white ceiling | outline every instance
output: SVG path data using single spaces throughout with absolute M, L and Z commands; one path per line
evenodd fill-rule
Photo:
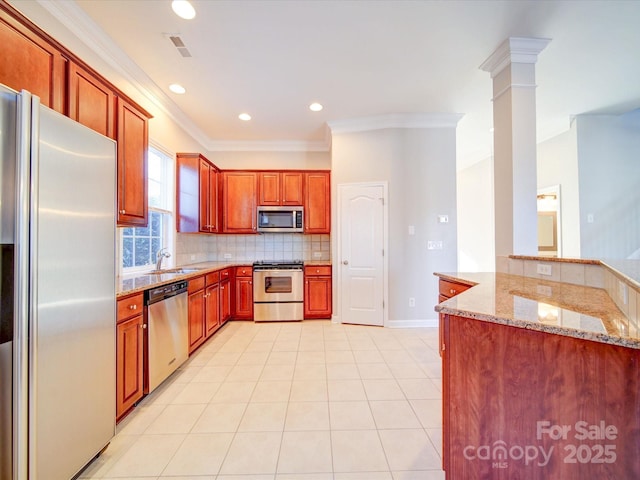
M 640 107 L 640 1 L 479 1 L 356 1 L 192 0 L 198 16 L 190 21 L 178 18 L 171 10 L 170 0 L 76 0 L 76 5 L 62 1 L 63 8 L 82 8 L 166 95 L 161 99 L 169 110 L 189 119 L 196 138 L 205 139 L 209 150 L 230 142 L 286 142 L 304 148 L 326 145 L 326 122 L 378 115 L 409 113 L 463 113 L 458 129 L 458 168 L 489 155 L 491 146 L 491 77 L 478 67 L 508 36 L 545 37 L 553 40 L 540 55 L 537 63 L 538 137 L 540 141 L 568 129 L 570 116 L 585 113 L 623 113 Z M 166 33 L 179 34 L 194 57 L 184 59 L 166 37 Z M 168 91 L 169 84 L 178 82 L 187 88 L 187 95 L 177 96 Z M 326 107 L 320 113 L 309 112 L 308 105 L 316 100 Z M 239 112 L 249 112 L 254 119 L 246 123 L 237 119 Z

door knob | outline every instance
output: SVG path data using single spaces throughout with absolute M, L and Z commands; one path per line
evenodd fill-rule
M 349 261 L 348 263 L 348 260 L 344 260 L 342 263 L 345 265 L 348 265 Z

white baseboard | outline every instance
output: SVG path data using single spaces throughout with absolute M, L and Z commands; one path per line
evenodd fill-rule
M 429 328 L 438 327 L 439 325 L 438 319 L 415 319 L 413 320 L 389 320 L 385 326 L 385 327 L 390 328 Z

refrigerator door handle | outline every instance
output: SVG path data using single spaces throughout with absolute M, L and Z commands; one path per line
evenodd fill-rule
M 16 147 L 17 151 L 16 178 L 16 194 L 14 292 L 14 305 L 13 390 L 13 480 L 28 478 L 29 446 L 29 323 L 29 314 L 32 307 L 29 300 L 30 258 L 30 229 L 29 220 L 30 210 L 31 178 L 32 120 L 32 103 L 34 99 L 28 91 L 22 91 L 17 98 L 17 106 Z M 35 102 L 40 100 L 35 96 Z

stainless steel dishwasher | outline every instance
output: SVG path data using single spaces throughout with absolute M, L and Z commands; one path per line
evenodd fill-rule
M 180 281 L 145 291 L 145 303 L 148 307 L 148 325 L 147 388 L 144 393 L 149 393 L 157 387 L 183 363 L 188 359 L 188 306 L 187 281 Z

